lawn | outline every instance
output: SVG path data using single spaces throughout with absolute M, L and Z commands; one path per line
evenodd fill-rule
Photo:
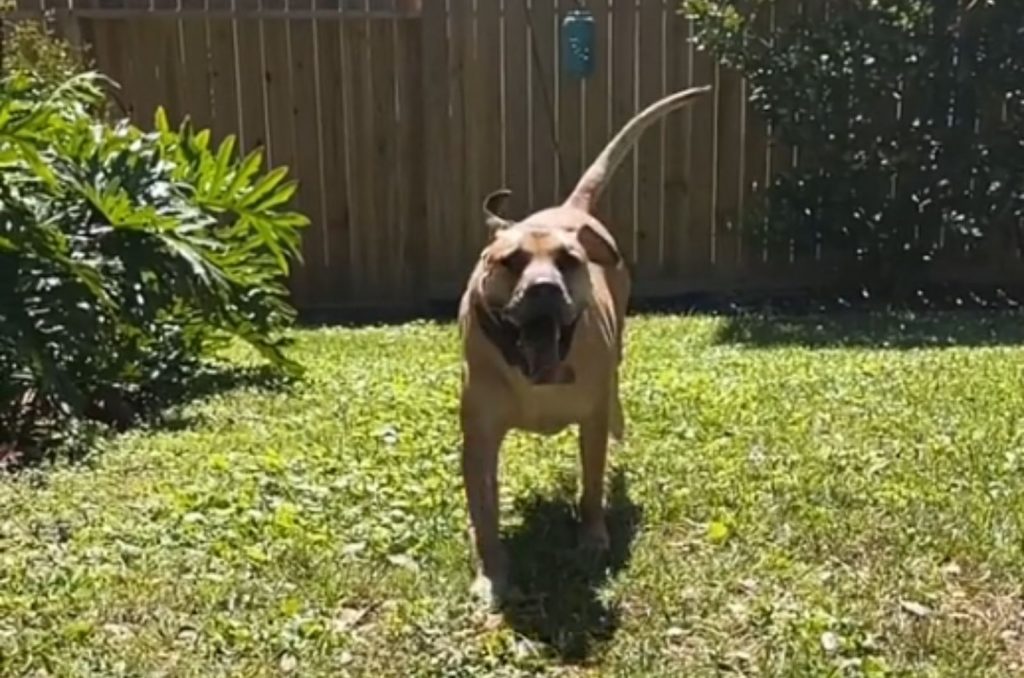
M 471 604 L 466 520 L 458 469 L 457 396 L 459 365 L 455 328 L 439 324 L 300 331 L 294 355 L 309 367 L 305 380 L 289 386 L 262 382 L 257 371 L 217 384 L 149 429 L 120 435 L 84 462 L 26 469 L 0 480 L 0 675 L 262 676 L 267 675 L 662 675 L 1014 675 L 1024 668 L 1024 316 L 957 313 L 914 318 L 887 316 L 792 320 L 638 317 L 631 320 L 623 385 L 628 439 L 613 452 L 609 481 L 613 552 L 603 565 L 585 562 L 574 552 L 573 510 L 577 465 L 575 435 L 511 437 L 502 454 L 504 528 L 522 598 L 501 615 L 486 615 Z M 253 358 L 240 351 L 231 358 L 241 369 Z

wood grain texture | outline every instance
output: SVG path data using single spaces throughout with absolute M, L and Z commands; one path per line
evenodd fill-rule
M 613 2 L 612 23 L 612 44 L 611 135 L 616 134 L 621 128 L 637 111 L 635 82 L 636 32 L 636 10 L 632 1 L 620 5 Z M 636 264 L 636 226 L 635 197 L 636 153 L 634 148 L 616 171 L 607 190 L 611 193 L 612 203 L 609 227 L 616 239 L 623 257 L 631 266 Z
M 660 274 L 662 255 L 662 228 L 664 181 L 664 167 L 663 163 L 665 119 L 648 128 L 638 142 L 636 151 L 637 165 L 636 254 L 637 266 L 655 276 Z M 660 2 L 640 3 L 637 52 L 639 80 L 637 84 L 638 98 L 636 110 L 641 110 L 663 96 L 663 82 L 665 62 L 662 28 L 665 12 Z
M 646 131 L 636 151 L 621 165 L 594 211 L 612 230 L 632 268 L 638 294 L 784 287 L 826 279 L 853 250 L 827 252 L 812 235 L 808 241 L 754 238 L 738 225 L 765 198 L 771 176 L 813 156 L 784 146 L 751 109 L 748 85 L 688 43 L 693 27 L 669 0 L 587 0 L 596 24 L 597 69 L 587 81 L 574 81 L 561 71 L 559 25 L 575 0 L 257 0 L 238 8 L 232 0 L 154 0 L 76 0 L 73 13 L 65 0 L 19 0 L 20 16 L 38 16 L 42 7 L 56 7 L 59 33 L 90 47 L 98 68 L 121 83 L 113 110 L 149 127 L 155 107 L 163 104 L 175 126 L 188 113 L 199 127 L 211 127 L 215 141 L 237 133 L 241 152 L 264 146 L 270 165 L 286 165 L 301 184 L 294 203 L 312 222 L 302 241 L 305 266 L 291 280 L 294 303 L 303 309 L 374 305 L 378 308 L 417 305 L 460 289 L 487 236 L 480 222 L 480 202 L 486 193 L 503 185 L 513 190 L 508 212 L 513 218 L 561 200 L 604 145 L 637 110 L 665 93 L 712 82 L 716 93 Z M 943 247 L 934 275 L 954 280 L 1017 275 L 1020 260 L 1012 243 L 994 238 L 970 254 L 959 244 Z M 828 21 L 832 2 L 777 0 L 755 23 L 764 34 L 802 12 L 812 21 Z M 921 92 L 906 86 L 903 116 L 936 105 L 920 99 Z M 982 102 L 982 125 L 1001 124 L 1001 106 Z M 921 232 L 921 243 L 942 245 L 943 232 Z M 911 177 L 901 177 L 897 191 L 913 186 Z M 896 109 L 875 112 L 893 120 Z

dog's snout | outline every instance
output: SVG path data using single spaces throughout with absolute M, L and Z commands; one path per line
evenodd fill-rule
M 544 317 L 552 317 L 559 318 L 564 315 L 567 300 L 563 287 L 556 279 L 538 279 L 524 287 L 510 306 L 510 316 L 517 324 L 528 323 Z
M 559 314 L 565 297 L 562 286 L 555 281 L 540 281 L 532 284 L 525 290 L 524 301 L 532 311 L 531 315 L 536 314 Z

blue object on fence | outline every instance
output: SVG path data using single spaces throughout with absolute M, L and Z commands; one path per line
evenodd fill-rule
M 596 61 L 595 32 L 596 28 L 593 14 L 587 9 L 576 9 L 568 12 L 561 23 L 562 61 L 563 71 L 573 77 L 580 79 L 588 78 L 594 72 Z

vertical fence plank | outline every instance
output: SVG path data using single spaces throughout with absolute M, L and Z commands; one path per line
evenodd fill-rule
M 121 48 L 121 58 L 126 61 L 121 67 L 119 82 L 122 99 L 128 107 L 131 121 L 142 128 L 151 128 L 153 121 L 153 92 L 152 87 L 157 68 L 151 62 L 148 52 L 149 24 L 153 23 L 143 18 L 134 18 L 129 20 L 116 20 L 110 24 L 115 29 Z
M 554 200 L 561 202 L 572 189 L 581 172 L 581 159 L 583 143 L 583 132 L 581 104 L 583 85 L 582 81 L 571 76 L 563 71 L 561 61 L 562 49 L 561 30 L 556 41 L 556 58 L 553 68 L 557 82 L 558 134 L 558 170 L 556 174 L 557 189 Z M 578 6 L 577 0 L 559 0 L 556 19 L 558 26 L 568 11 Z
M 294 204 L 295 209 L 311 220 L 303 235 L 303 267 L 297 274 L 303 277 L 307 292 L 307 305 L 322 306 L 330 300 L 325 294 L 327 241 L 325 236 L 320 191 L 320 155 L 322 148 L 318 119 L 321 106 L 317 76 L 317 57 L 313 21 L 309 19 L 293 19 L 286 21 L 289 34 L 291 63 L 290 67 L 292 128 L 295 152 L 294 175 L 300 184 Z M 297 10 L 313 8 L 310 0 L 291 0 L 290 7 Z
M 235 27 L 232 19 L 215 18 L 208 21 L 210 40 L 210 75 L 214 107 L 211 125 L 214 137 L 219 142 L 229 135 L 237 134 L 239 125 L 239 90 L 236 71 L 236 60 Z
M 636 225 L 637 261 L 638 269 L 652 276 L 660 274 L 661 265 L 661 224 L 662 218 L 664 123 L 663 119 L 647 130 L 638 141 L 636 152 L 638 169 L 637 176 L 637 220 Z M 642 2 L 638 17 L 638 79 L 637 88 L 638 94 L 637 111 L 641 110 L 662 96 L 663 70 L 665 66 L 662 41 L 662 23 L 665 13 L 661 2 Z
M 453 47 L 458 50 L 461 79 L 459 86 L 461 97 L 458 108 L 461 113 L 461 127 L 462 137 L 461 148 L 455 150 L 460 153 L 463 160 L 463 172 L 461 182 L 461 218 L 463 226 L 462 251 L 459 267 L 460 275 L 468 275 L 485 240 L 486 234 L 480 214 L 480 206 L 483 195 L 483 175 L 488 164 L 487 152 L 482 139 L 484 118 L 491 114 L 482 98 L 482 69 L 477 38 L 478 18 L 473 0 L 458 0 L 458 12 L 453 15 L 453 40 L 458 41 Z
M 505 19 L 504 32 L 505 54 L 504 64 L 505 82 L 504 112 L 505 117 L 504 143 L 506 151 L 505 169 L 506 187 L 513 192 L 508 202 L 507 213 L 514 218 L 524 217 L 529 208 L 532 179 L 532 168 L 530 164 L 529 109 L 530 94 L 527 75 L 531 69 L 531 61 L 527 31 L 527 13 L 525 0 L 505 0 Z
M 403 294 L 418 306 L 427 301 L 428 261 L 429 245 L 423 225 L 423 217 L 426 213 L 424 136 L 423 83 L 420 76 L 423 28 L 421 19 L 396 22 L 396 61 L 398 88 L 400 190 L 399 195 L 399 217 L 402 235 L 400 244 L 401 258 L 407 263 L 403 268 Z M 399 0 L 399 8 L 418 3 L 413 0 Z M 500 179 L 500 157 L 497 173 Z
M 427 225 L 429 246 L 426 250 L 430 263 L 428 275 L 433 284 L 440 287 L 454 283 L 452 251 L 449 231 L 452 227 L 447 196 L 452 183 L 448 168 L 452 160 L 448 152 L 449 110 L 447 32 L 446 26 L 447 14 L 445 3 L 435 0 L 423 3 L 422 30 L 422 60 L 423 100 Z
M 265 154 L 269 148 L 265 103 L 266 74 L 264 66 L 262 37 L 265 23 L 255 19 L 242 19 L 236 23 L 237 41 L 237 67 L 240 111 L 240 147 L 247 152 L 259 148 L 263 148 Z
M 43 17 L 42 12 L 44 8 L 44 0 L 13 0 L 13 9 L 16 11 L 36 14 L 37 16 L 32 19 L 33 22 L 38 21 L 42 21 Z M 7 8 L 5 5 L 5 11 Z
M 613 2 L 612 21 L 612 105 L 611 134 L 614 135 L 636 113 L 635 68 L 636 35 L 635 6 L 631 0 L 624 3 Z M 631 266 L 636 262 L 634 242 L 636 223 L 634 208 L 636 151 L 632 150 L 617 171 L 609 187 L 612 197 L 611 222 L 609 226 L 625 259 Z
M 738 222 L 739 217 L 741 194 L 740 190 L 744 172 L 742 137 L 742 80 L 737 72 L 723 67 L 717 67 L 717 98 L 715 151 L 717 172 L 715 195 L 715 265 L 718 272 L 726 279 L 732 280 L 739 270 L 741 241 Z
M 933 93 L 933 105 L 938 109 L 936 113 L 941 119 L 940 125 L 948 130 L 969 128 L 969 121 L 961 119 L 959 114 L 962 110 L 957 101 L 956 81 L 960 80 L 959 69 L 967 67 L 960 55 L 965 43 L 965 34 L 961 32 L 961 39 L 949 44 L 942 55 L 942 61 L 946 68 L 945 72 L 939 72 L 932 87 Z M 947 257 L 955 248 L 951 248 L 944 225 L 939 224 L 936 229 L 936 255 L 932 262 L 938 263 Z M 933 21 L 940 21 L 944 12 L 933 13 Z M 933 30 L 940 28 L 933 23 Z
M 595 24 L 595 53 L 597 61 L 594 72 L 585 84 L 586 98 L 584 107 L 585 129 L 585 148 L 583 170 L 595 159 L 611 138 L 610 115 L 611 67 L 611 53 L 609 0 L 593 0 L 588 5 L 593 13 Z M 610 192 L 606 190 L 594 208 L 594 212 L 603 223 L 613 226 L 610 219 Z
M 162 19 L 154 22 L 159 25 L 158 29 L 159 35 L 153 37 L 159 46 L 159 90 L 164 99 L 164 107 L 171 126 L 179 126 L 187 112 L 188 100 L 186 93 L 186 75 L 180 55 L 180 32 L 177 20 Z M 170 8 L 167 4 L 170 0 L 156 0 L 155 7 Z
M 130 93 L 133 108 L 132 117 L 134 122 L 145 129 L 152 129 L 155 111 L 161 103 L 161 64 L 162 60 L 161 47 L 162 30 L 160 26 L 161 21 L 143 16 L 132 18 L 129 23 L 130 29 L 125 35 L 131 64 L 130 79 L 123 83 L 124 91 Z
M 132 111 L 131 95 L 126 87 L 129 64 L 122 49 L 121 36 L 126 34 L 123 27 L 124 20 L 105 19 L 92 19 L 85 21 L 86 30 L 93 38 L 93 54 L 96 68 L 112 80 L 115 84 L 111 96 L 114 102 L 113 111 L 116 115 L 131 115 Z M 96 0 L 88 0 L 81 5 L 86 8 L 96 6 Z
M 448 141 L 450 146 L 444 152 L 450 163 L 446 171 L 452 184 L 450 198 L 452 206 L 451 219 L 445 227 L 452 230 L 448 235 L 448 246 L 454 249 L 453 272 L 458 280 L 463 278 L 471 255 L 467 244 L 476 236 L 473 231 L 479 222 L 470 223 L 468 204 L 466 175 L 470 170 L 467 166 L 465 91 L 467 64 L 466 42 L 470 39 L 466 34 L 471 30 L 472 10 L 471 0 L 449 0 L 448 33 L 448 88 L 450 117 Z
M 685 266 L 688 276 L 704 277 L 711 273 L 715 255 L 714 228 L 714 186 L 716 178 L 716 169 L 714 149 L 714 130 L 717 94 L 717 87 L 715 93 L 694 105 L 692 109 L 693 121 L 689 171 L 691 190 L 689 205 L 690 209 L 688 229 L 691 235 L 685 255 Z M 699 86 L 714 83 L 714 61 L 707 52 L 694 50 L 692 57 L 692 85 Z
M 86 32 L 83 21 L 76 15 L 71 13 L 65 13 L 56 17 L 58 34 L 72 45 L 75 54 L 88 66 L 91 56 L 91 36 Z M 46 0 L 45 5 L 49 8 L 55 8 L 63 10 L 69 9 L 71 0 Z M 2 60 L 2 54 L 0 54 L 0 60 Z
M 487 2 L 478 2 L 476 20 L 476 53 L 477 67 L 475 71 L 477 100 L 475 117 L 477 121 L 476 138 L 480 176 L 477 186 L 478 192 L 471 206 L 476 213 L 476 222 L 481 223 L 480 203 L 485 195 L 502 185 L 502 101 L 501 6 L 498 0 Z M 482 225 L 477 228 L 476 250 L 482 246 L 487 234 Z
M 323 19 L 317 23 L 317 58 L 319 65 L 320 111 L 322 172 L 320 176 L 320 189 L 323 208 L 323 227 L 325 234 L 325 269 L 320 280 L 332 306 L 351 298 L 355 287 L 349 276 L 349 230 L 351 226 L 348 210 L 347 141 L 345 136 L 346 104 L 344 93 L 342 62 L 342 21 L 335 19 Z M 338 7 L 338 0 L 332 0 L 331 8 Z M 318 5 L 325 6 L 325 0 L 319 0 Z
M 394 245 L 397 239 L 397 183 L 400 177 L 394 170 L 397 161 L 396 146 L 397 139 L 394 80 L 395 70 L 392 20 L 380 19 L 369 21 L 369 30 L 372 86 L 373 156 L 369 177 L 375 205 L 373 227 L 366 240 L 372 245 L 368 254 L 375 263 L 380 296 L 393 303 L 399 285 L 396 279 L 397 269 L 407 263 L 394 258 Z
M 98 43 L 95 31 L 95 21 L 75 15 L 70 15 L 66 18 L 67 30 L 64 35 L 73 35 L 77 37 L 78 53 L 83 59 L 88 68 L 97 68 L 98 64 L 96 53 Z M 75 7 L 89 8 L 95 0 L 79 0 L 75 2 Z M 70 0 L 50 0 L 51 4 L 55 2 L 62 6 L 67 6 Z M 3 57 L 0 53 L 0 66 L 2 66 Z M 4 36 L 0 35 L 0 40 Z
M 978 110 L 973 91 L 970 74 L 973 69 L 977 46 L 977 37 L 969 30 L 961 30 L 958 39 L 949 43 L 939 42 L 936 46 L 946 44 L 941 58 L 946 70 L 937 73 L 933 82 L 919 85 L 920 94 L 931 94 L 927 98 L 928 112 L 935 117 L 939 127 L 957 131 L 947 138 L 951 141 L 965 138 L 961 132 L 975 129 Z M 933 258 L 932 262 L 940 261 L 943 255 L 953 252 L 963 254 L 962 242 L 957 242 L 955 248 L 946 248 L 947 235 L 935 212 L 936 203 L 921 206 L 926 226 L 924 236 L 934 247 L 939 258 Z M 957 23 L 963 26 L 965 9 L 957 3 L 937 2 L 933 10 L 931 31 L 941 34 L 948 30 L 952 18 L 949 13 L 957 12 Z M 974 188 L 972 180 L 969 190 Z
M 816 209 L 808 230 L 803 229 L 793 237 L 792 252 L 792 258 L 796 270 L 801 273 L 815 273 L 818 269 L 818 257 L 820 246 L 820 225 L 817 221 Z M 824 0 L 801 0 L 796 8 L 801 21 L 806 22 L 812 25 L 823 20 Z M 810 171 L 814 170 L 813 153 L 806 153 L 798 147 L 795 152 L 794 166 Z
M 843 267 L 843 256 L 853 255 L 855 251 L 848 242 L 837 241 L 835 237 L 826 238 L 822 235 L 826 229 L 832 230 L 835 224 L 826 224 L 822 222 L 822 217 L 820 213 L 816 215 L 816 223 L 817 240 L 815 248 L 816 267 L 815 278 L 825 284 L 831 284 L 838 281 Z M 824 0 L 819 21 L 832 22 L 837 20 L 836 12 L 842 10 L 842 3 L 834 0 Z M 854 116 L 847 114 L 845 124 L 845 129 L 840 129 L 837 133 L 841 135 L 848 133 Z M 847 107 L 851 93 L 848 86 L 845 92 Z
M 349 263 L 353 281 L 361 286 L 363 295 L 369 302 L 379 295 L 379 282 L 374 258 L 371 254 L 372 229 L 380 226 L 376 219 L 373 195 L 374 159 L 374 131 L 372 87 L 369 45 L 368 21 L 364 19 L 344 20 L 344 82 L 348 83 L 344 93 L 348 108 L 346 116 L 346 138 L 349 144 L 350 170 L 349 176 L 350 186 L 349 200 L 351 220 L 349 251 L 350 255 Z
M 666 274 L 678 278 L 684 271 L 684 263 L 691 246 L 693 224 L 690 217 L 691 185 L 690 177 L 693 128 L 693 108 L 688 108 L 666 119 L 664 223 L 665 227 L 663 262 Z M 691 86 L 692 47 L 689 43 L 690 23 L 681 13 L 669 13 L 667 17 L 668 24 L 666 34 L 667 70 L 667 82 L 669 91 L 679 91 Z M 696 105 L 707 105 L 706 101 Z
M 270 164 L 276 167 L 287 166 L 291 178 L 297 178 L 296 155 L 292 108 L 293 94 L 291 80 L 292 67 L 290 50 L 288 21 L 284 19 L 263 20 L 262 34 L 263 42 L 263 60 L 267 114 L 267 130 Z M 293 267 L 290 278 L 293 296 L 300 307 L 309 304 L 309 292 L 306 285 L 303 262 Z M 285 0 L 265 0 L 263 7 L 273 10 L 285 10 Z
M 968 20 L 966 30 L 962 29 L 954 49 L 956 64 L 951 66 L 949 87 L 951 91 L 952 107 L 952 126 L 959 130 L 969 130 L 972 136 L 980 132 L 988 114 L 994 112 L 983 98 L 979 99 L 972 83 L 972 76 L 980 64 L 978 59 L 983 59 L 981 39 L 976 30 L 970 30 Z M 950 241 L 949 254 L 954 266 L 977 265 L 980 256 L 992 242 L 978 242 L 961 234 L 958 228 L 953 228 L 944 236 Z M 944 18 L 948 19 L 951 4 L 950 0 L 935 3 L 936 11 L 933 20 L 932 31 L 936 30 Z M 974 193 L 978 188 L 976 176 L 967 180 L 967 190 Z M 909 116 L 903 112 L 904 127 Z M 901 113 L 910 107 L 901 104 Z
M 109 42 L 108 61 L 104 72 L 111 76 L 119 84 L 119 97 L 124 107 L 124 112 L 134 121 L 138 121 L 138 101 L 140 94 L 136 91 L 134 79 L 135 62 L 132 58 L 132 22 L 127 19 L 118 18 L 106 20 L 107 38 Z M 107 7 L 127 7 L 127 0 L 115 0 L 106 4 Z
M 767 128 L 750 103 L 750 83 L 744 82 L 742 89 L 742 99 L 745 133 L 743 159 L 745 165 L 742 190 L 742 207 L 738 222 L 742 235 L 741 269 L 747 270 L 759 268 L 765 259 L 766 253 L 764 236 L 761 230 L 762 226 L 754 224 L 752 215 L 758 212 L 764 200 L 767 178 Z
M 205 18 L 194 14 L 182 18 L 179 23 L 179 29 L 181 33 L 181 51 L 180 56 L 184 71 L 184 83 L 187 100 L 186 110 L 196 129 L 208 129 L 212 121 L 211 96 L 211 86 L 209 68 L 207 27 Z M 181 8 L 194 10 L 203 9 L 206 0 L 181 0 Z
M 554 56 L 555 45 L 553 25 L 555 11 L 554 0 L 532 0 L 529 17 L 530 25 L 531 98 L 532 154 L 531 163 L 532 181 L 530 211 L 551 205 L 555 202 L 555 172 L 557 168 L 557 129 L 555 125 L 555 101 Z
M 777 226 L 769 223 L 769 241 L 767 249 L 767 261 L 777 276 L 791 267 L 790 239 L 777 231 Z M 783 144 L 778 129 L 772 129 L 769 145 L 771 171 L 773 178 L 783 171 L 788 171 L 793 165 L 794 149 Z M 771 21 L 772 40 L 776 40 L 779 32 L 785 30 L 796 14 L 797 0 L 777 0 L 772 5 Z
M 267 141 L 269 162 L 272 167 L 287 166 L 293 173 L 295 169 L 295 138 L 292 131 L 291 89 L 291 61 L 288 51 L 288 23 L 285 19 L 263 19 L 262 34 L 264 94 L 266 98 Z M 263 5 L 266 9 L 279 10 L 284 9 L 285 0 L 264 0 Z
M 755 228 L 749 217 L 760 208 L 763 202 L 768 179 L 768 170 L 767 125 L 756 111 L 750 99 L 752 91 L 750 83 L 744 81 L 743 90 L 743 109 L 744 117 L 743 126 L 745 131 L 744 154 L 745 169 L 743 191 L 743 210 L 740 216 L 743 235 L 742 267 L 744 271 L 756 271 L 762 269 L 766 254 L 766 241 L 759 225 Z M 755 30 L 758 36 L 763 36 L 770 27 L 770 16 L 767 7 L 761 7 L 755 19 Z
M 145 64 L 136 58 L 139 45 L 137 32 L 135 31 L 136 19 L 119 19 L 111 20 L 110 25 L 116 38 L 117 46 L 117 58 L 122 62 L 119 66 L 119 77 L 118 81 L 121 87 L 122 96 L 132 122 L 139 124 L 145 124 L 149 122 L 143 110 L 146 94 L 142 85 L 147 79 Z

